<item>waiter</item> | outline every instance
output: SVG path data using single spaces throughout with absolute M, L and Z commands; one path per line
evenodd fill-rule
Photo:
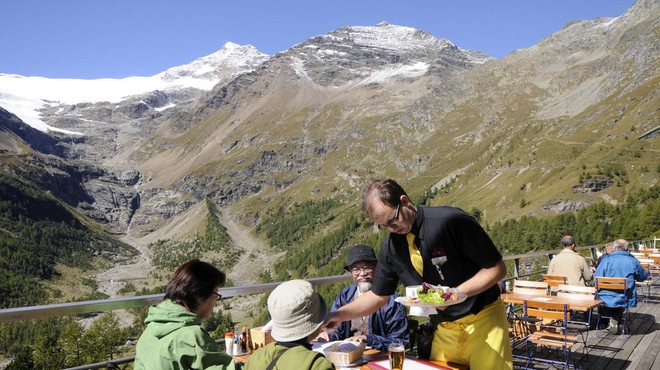
M 389 231 L 381 246 L 378 258 L 377 272 L 372 289 L 353 302 L 330 313 L 326 322 L 326 329 L 334 330 L 341 322 L 370 314 L 385 304 L 396 290 L 399 281 L 407 286 L 425 283 L 447 286 L 464 301 L 458 304 L 438 308 L 438 314 L 430 316 L 436 327 L 430 357 L 435 360 L 469 365 L 472 370 L 512 369 L 512 356 L 504 303 L 500 300 L 497 282 L 506 276 L 506 268 L 501 255 L 487 234 L 474 218 L 458 208 L 448 207 L 422 207 L 414 205 L 402 187 L 393 179 L 371 180 L 362 196 L 361 203 L 364 212 L 378 227 Z

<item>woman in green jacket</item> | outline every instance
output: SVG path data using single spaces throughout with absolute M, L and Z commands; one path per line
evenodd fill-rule
M 135 370 L 158 369 L 196 369 L 235 370 L 235 364 L 232 357 L 223 352 L 211 337 L 200 325 L 202 320 L 211 316 L 217 301 L 221 296 L 216 290 L 225 284 L 225 274 L 209 264 L 196 259 L 179 266 L 168 284 L 164 301 L 157 305 L 150 307 L 145 323 L 147 327 L 138 340 L 134 366 Z
M 255 351 L 248 359 L 244 366 L 244 370 L 334 370 L 335 366 L 320 353 L 312 350 L 310 340 L 314 338 L 320 333 L 322 325 L 328 312 L 326 303 L 320 295 L 314 292 L 311 284 L 303 280 L 292 280 L 281 284 L 276 287 L 268 298 L 268 309 L 273 322 L 271 336 L 277 341 Z

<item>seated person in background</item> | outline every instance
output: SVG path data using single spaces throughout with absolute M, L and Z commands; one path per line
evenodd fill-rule
M 211 316 L 215 305 L 220 296 L 217 291 L 225 282 L 225 274 L 209 264 L 196 259 L 185 263 L 177 269 L 168 284 L 163 302 L 150 308 L 145 323 L 147 327 L 137 342 L 134 369 L 138 370 L 147 369 L 198 369 L 235 370 L 235 364 L 232 357 L 222 351 L 218 345 L 200 325 L 202 320 Z
M 631 255 L 627 250 L 627 240 L 620 239 L 613 242 L 614 250 L 609 255 L 600 262 L 594 274 L 597 277 L 624 277 L 628 279 L 628 284 L 627 297 L 616 291 L 602 290 L 598 293 L 599 299 L 603 300 L 605 306 L 598 309 L 602 311 L 602 315 L 611 317 L 608 329 L 610 333 L 615 334 L 618 330 L 618 323 L 621 319 L 626 305 L 626 297 L 628 307 L 636 307 L 637 303 L 636 286 L 635 281 L 643 281 L 647 279 L 648 275 L 646 271 L 641 265 L 638 259 Z
M 549 275 L 566 276 L 568 285 L 575 285 L 586 286 L 585 282 L 592 280 L 593 272 L 587 263 L 585 258 L 579 254 L 575 252 L 576 245 L 573 237 L 569 235 L 562 236 L 561 242 L 564 247 L 562 251 L 552 258 L 549 264 L 548 271 Z
M 409 339 L 406 310 L 404 306 L 394 300 L 399 295 L 395 293 L 389 299 L 386 305 L 382 307 L 372 314 L 352 320 L 343 322 L 331 335 L 324 332 L 319 336 L 318 340 L 341 340 L 346 339 L 363 342 L 375 349 L 386 352 L 389 344 L 394 340 L 407 344 Z M 351 272 L 353 284 L 343 289 L 335 299 L 330 311 L 334 311 L 342 306 L 349 303 L 371 289 L 373 279 L 376 273 L 377 258 L 372 247 L 359 245 L 351 248 L 348 253 L 348 259 L 344 269 Z
M 258 349 L 249 357 L 244 366 L 243 370 L 262 370 L 266 369 L 279 370 L 334 370 L 335 366 L 320 353 L 312 350 L 310 343 L 320 332 L 328 311 L 326 303 L 318 293 L 314 292 L 311 284 L 304 280 L 292 280 L 278 285 L 272 292 L 268 299 L 268 309 L 272 319 L 272 328 L 271 335 L 276 341 Z
M 603 259 L 607 257 L 610 253 L 614 251 L 614 243 L 609 242 L 605 245 L 603 249 L 603 253 L 599 256 L 596 262 L 592 267 L 592 271 L 596 272 L 595 271 L 597 267 L 601 262 Z

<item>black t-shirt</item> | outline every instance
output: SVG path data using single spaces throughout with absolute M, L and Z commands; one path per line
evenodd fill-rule
M 378 295 L 393 295 L 400 280 L 405 286 L 418 285 L 424 282 L 436 285 L 455 287 L 474 276 L 480 269 L 492 267 L 503 258 L 490 238 L 474 218 L 460 209 L 451 207 L 417 207 L 417 216 L 411 232 L 416 236 L 415 243 L 422 256 L 424 266 L 423 277 L 415 270 L 410 259 L 406 235 L 389 233 L 381 246 L 378 259 L 377 272 L 371 291 Z M 452 321 L 471 313 L 476 314 L 485 306 L 495 301 L 500 296 L 497 283 L 487 290 L 459 304 L 447 307 L 444 311 L 438 311 L 437 317 L 431 317 L 436 321 Z

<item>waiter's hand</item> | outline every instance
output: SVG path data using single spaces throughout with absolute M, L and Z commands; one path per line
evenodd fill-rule
M 453 301 L 463 300 L 467 298 L 468 297 L 457 289 L 459 288 L 449 288 L 447 292 L 451 294 L 450 295 L 446 300 L 450 301 L 455 300 Z M 436 310 L 444 311 L 448 306 L 449 305 L 445 305 L 443 306 L 435 307 Z
M 330 339 L 329 335 L 327 332 L 323 331 L 314 339 L 314 341 L 321 342 L 328 342 Z
M 334 311 L 329 313 L 323 326 L 323 331 L 329 333 L 331 333 L 335 331 L 343 321 L 337 312 L 338 311 Z

